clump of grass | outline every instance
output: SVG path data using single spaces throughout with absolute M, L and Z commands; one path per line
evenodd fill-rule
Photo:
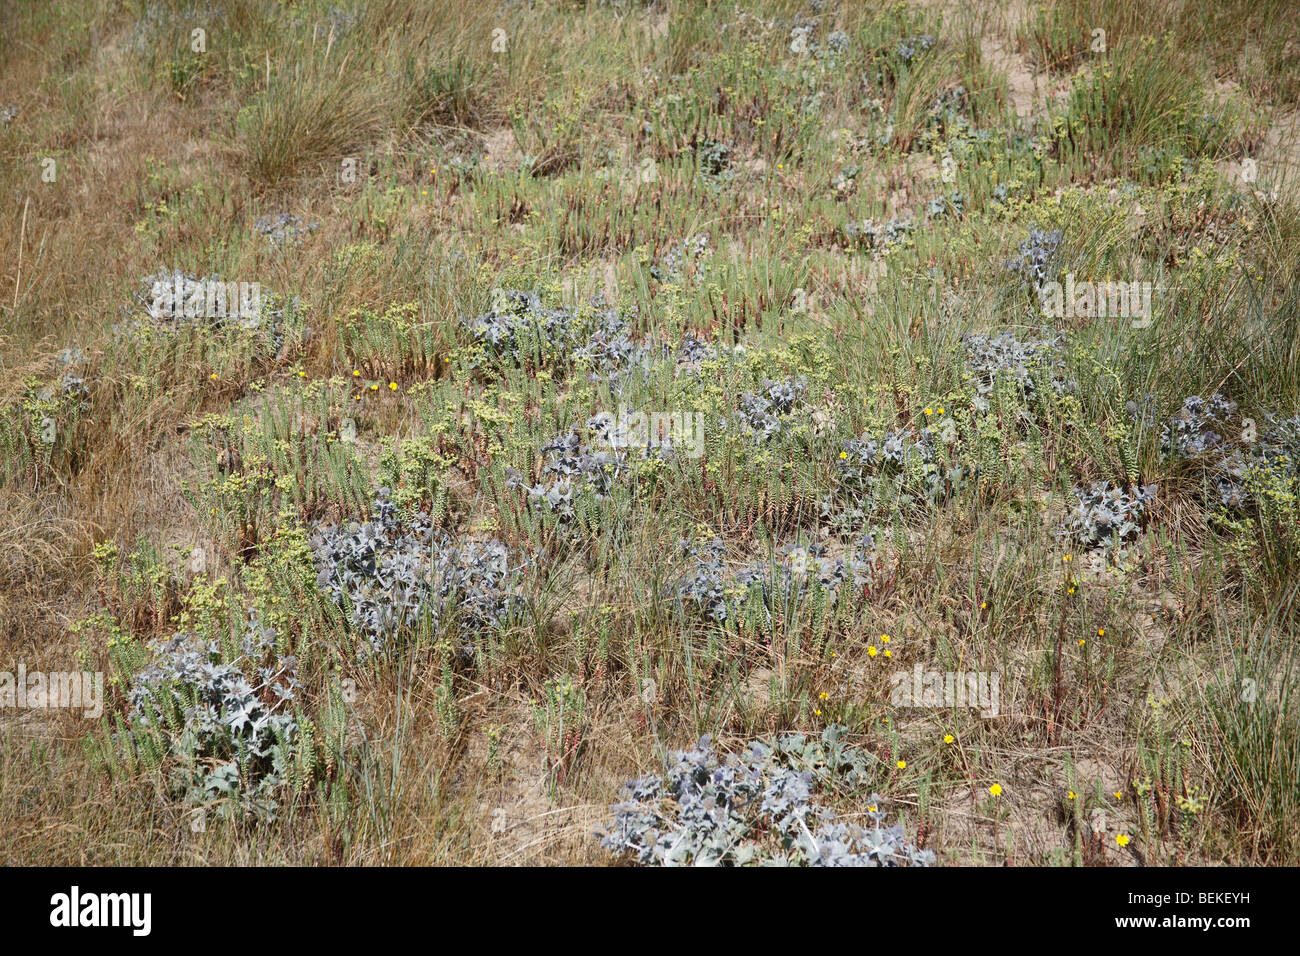
M 391 89 L 388 82 L 376 76 L 359 77 L 348 71 L 346 61 L 335 68 L 332 64 L 298 65 L 285 74 L 274 74 L 268 86 L 240 113 L 237 122 L 241 158 L 251 178 L 271 187 L 325 164 L 338 164 L 348 151 L 362 147 L 386 128 L 389 113 Z

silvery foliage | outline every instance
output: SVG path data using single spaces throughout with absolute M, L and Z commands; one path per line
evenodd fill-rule
M 953 484 L 959 482 L 965 474 L 960 466 L 954 465 L 945 472 L 939 462 L 935 446 L 936 430 L 927 426 L 915 437 L 911 432 L 898 430 L 886 432 L 880 440 L 864 437 L 843 442 L 843 456 L 836 461 L 839 480 L 837 493 L 857 501 L 875 489 L 883 477 L 900 481 L 909 476 L 919 476 L 926 492 L 932 497 L 939 497 Z
M 666 776 L 651 775 L 625 784 L 622 801 L 612 807 L 612 820 L 601 832 L 603 848 L 643 865 L 933 866 L 935 854 L 908 844 L 901 824 L 887 828 L 877 793 L 866 797 L 865 826 L 844 820 L 836 811 L 815 800 L 824 794 L 865 788 L 875 756 L 841 744 L 844 728 L 833 724 L 817 739 L 798 734 L 779 735 L 774 741 L 754 740 L 739 754 L 718 755 L 707 734 L 690 750 L 670 752 Z
M 663 256 L 660 262 L 650 266 L 650 275 L 657 280 L 666 283 L 680 283 L 685 276 L 687 267 L 691 267 L 691 274 L 697 278 L 701 277 L 708 272 L 708 265 L 705 260 L 711 257 L 713 251 L 708 234 L 702 233 L 674 242 Z
M 727 549 L 720 537 L 707 542 L 681 541 L 682 553 L 692 559 L 693 567 L 677 584 L 677 597 L 718 623 L 726 622 L 733 614 L 732 596 L 744 594 L 756 586 L 768 610 L 775 604 L 786 603 L 794 597 L 820 591 L 827 593 L 832 606 L 837 600 L 841 586 L 849 581 L 857 589 L 870 582 L 875 572 L 877 559 L 873 535 L 865 534 L 845 557 L 832 559 L 826 556 L 824 544 L 786 545 L 776 562 L 755 562 L 732 572 L 722 563 Z
M 989 398 L 1000 378 L 1009 378 L 1016 384 L 1026 399 L 1033 395 L 1036 387 L 1034 373 L 1041 370 L 1047 373 L 1052 391 L 1060 394 L 1071 387 L 1062 377 L 1064 362 L 1060 355 L 1062 338 L 1018 340 L 1009 330 L 993 336 L 982 334 L 966 334 L 961 339 L 967 367 L 975 381 L 977 393 L 972 402 L 977 410 L 984 411 L 989 408 Z
M 273 216 L 262 216 L 254 223 L 254 230 L 268 240 L 272 246 L 301 243 L 304 236 L 318 228 L 319 222 L 305 223 L 298 217 L 284 211 Z
M 758 393 L 743 393 L 735 417 L 742 429 L 764 443 L 781 433 L 789 416 L 807 392 L 806 381 L 801 377 L 777 381 L 764 379 Z
M 1046 231 L 1032 228 L 1027 239 L 1018 245 L 1018 255 L 1005 261 L 1005 267 L 1021 276 L 1035 288 L 1055 278 L 1054 265 L 1057 253 L 1062 243 L 1063 235 L 1060 230 Z
M 966 109 L 968 102 L 968 95 L 964 85 L 956 84 L 940 91 L 931 105 L 931 115 L 938 118 L 954 117 Z
M 905 62 L 910 62 L 918 52 L 923 52 L 932 48 L 935 43 L 935 36 L 925 34 L 900 40 L 895 49 L 895 54 Z
M 699 373 L 703 362 L 717 359 L 720 353 L 718 347 L 713 344 L 687 333 L 676 351 L 675 359 L 679 370 Z
M 9 103 L 0 106 L 0 126 L 7 126 L 19 115 L 19 110 L 17 106 Z
M 349 623 L 363 635 L 367 652 L 384 653 L 393 650 L 397 635 L 415 628 L 427 618 L 435 638 L 458 623 L 462 639 L 461 654 L 471 655 L 473 635 L 491 629 L 521 609 L 524 602 L 517 592 L 523 563 L 512 563 L 508 548 L 498 541 L 458 543 L 433 525 L 426 511 L 408 516 L 382 494 L 373 502 L 371 521 L 318 527 L 310 541 L 318 570 L 318 582 L 323 591 L 348 612 Z
M 46 385 L 35 394 L 37 398 L 44 401 L 51 401 L 57 398 L 67 400 L 78 408 L 84 408 L 88 403 L 90 392 L 84 377 L 77 374 L 75 370 L 84 360 L 84 354 L 80 348 L 69 348 L 61 351 L 56 358 L 61 373 L 56 382 Z
M 954 218 L 962 218 L 964 214 L 965 195 L 959 190 L 955 190 L 946 197 L 942 196 L 932 200 L 926 205 L 926 214 L 930 219 L 945 218 L 951 214 Z
M 273 791 L 283 783 L 298 740 L 298 724 L 292 710 L 299 684 L 296 658 L 277 654 L 275 629 L 261 626 L 255 614 L 249 616 L 236 659 L 225 663 L 217 641 L 186 631 L 151 644 L 152 662 L 133 677 L 128 693 L 132 726 L 166 731 L 171 754 L 183 761 L 178 779 L 191 803 L 201 804 L 236 796 L 247 811 L 261 815 L 275 815 Z M 178 710 L 184 723 L 176 729 L 161 715 Z
M 603 294 L 593 298 L 594 316 L 585 319 L 569 308 L 545 309 L 535 291 L 506 290 L 493 304 L 493 308 L 465 323 L 475 341 L 485 345 L 493 356 L 518 361 L 538 348 L 552 353 L 567 354 L 590 365 L 589 379 L 593 382 L 609 382 L 616 392 L 621 391 L 623 377 L 635 370 L 646 370 L 650 360 L 650 349 L 628 336 L 628 324 L 616 309 L 606 307 Z
M 871 249 L 884 249 L 904 241 L 908 235 L 915 230 L 915 223 L 911 217 L 894 217 L 882 225 L 876 225 L 874 220 L 868 218 L 858 222 L 850 221 L 844 225 L 843 230 L 846 237 L 850 242 Z
M 1180 410 L 1162 425 L 1161 450 L 1165 455 L 1182 458 L 1203 457 L 1221 504 L 1228 508 L 1239 509 L 1245 506 L 1249 497 L 1245 484 L 1245 470 L 1249 462 L 1241 453 L 1227 446 L 1227 435 L 1238 427 L 1231 423 L 1238 410 L 1238 404 L 1215 392 L 1207 401 L 1197 394 L 1186 398 Z
M 1186 398 L 1180 411 L 1165 423 L 1162 430 L 1161 449 L 1166 455 L 1185 458 L 1198 457 L 1204 461 L 1220 502 L 1224 507 L 1239 511 L 1248 506 L 1251 497 L 1246 486 L 1246 475 L 1249 470 L 1259 470 L 1295 479 L 1300 453 L 1300 416 L 1280 420 L 1271 414 L 1267 415 L 1268 426 L 1254 443 L 1243 449 L 1231 446 L 1230 439 L 1241 431 L 1241 420 L 1233 421 L 1238 411 L 1238 404 L 1215 392 L 1207 401 L 1196 395 Z
M 526 485 L 521 475 L 513 468 L 506 468 L 506 488 L 511 489 L 525 487 L 531 500 L 542 502 L 565 523 L 575 517 L 575 496 L 587 490 L 599 501 L 608 496 L 619 479 L 627 474 L 627 456 L 617 451 L 610 453 L 594 450 L 583 441 L 582 435 L 576 428 L 555 438 L 541 449 L 542 455 L 548 459 L 543 467 L 542 482 L 535 485 Z M 594 431 L 609 424 L 603 416 L 595 416 L 588 425 Z
M 1161 437 L 1161 449 L 1167 455 L 1189 457 L 1215 450 L 1223 444 L 1229 421 L 1237 413 L 1238 405 L 1219 393 L 1214 393 L 1208 402 L 1197 395 L 1188 397 L 1179 411 L 1164 424 Z
M 1088 487 L 1074 487 L 1073 493 L 1079 502 L 1064 520 L 1062 534 L 1087 547 L 1102 545 L 1109 546 L 1134 540 L 1139 533 L 1144 514 L 1157 495 L 1157 485 L 1132 486 L 1126 490 L 1118 487 L 1112 488 L 1109 481 L 1092 482 Z

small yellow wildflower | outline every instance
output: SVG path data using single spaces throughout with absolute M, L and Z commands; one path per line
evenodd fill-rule
M 1002 792 L 1002 788 L 1000 784 L 995 784 L 989 788 L 990 794 L 995 797 L 1000 796 Z
M 882 634 L 881 639 L 882 643 L 886 643 L 886 644 L 891 642 L 891 637 L 886 634 Z
M 952 734 L 946 734 L 943 739 L 944 744 L 949 744 L 953 743 L 955 739 Z
M 1072 801 L 1076 799 L 1075 791 L 1071 790 L 1067 792 L 1067 799 Z
M 1119 847 L 1127 847 L 1130 837 L 1126 834 L 1119 834 L 1115 839 Z
M 398 386 L 396 382 L 390 382 L 388 386 L 390 390 L 394 392 L 398 390 Z
M 897 764 L 898 769 L 905 769 L 907 765 L 905 760 L 897 760 Z
M 877 655 L 878 651 L 873 645 L 868 648 L 868 655 L 873 658 Z

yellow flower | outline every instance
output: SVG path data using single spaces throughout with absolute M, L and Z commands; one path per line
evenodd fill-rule
M 1067 792 L 1067 798 L 1072 801 L 1076 799 L 1075 791 L 1071 790 Z
M 398 390 L 398 386 L 396 382 L 390 382 L 388 386 L 390 390 L 394 392 Z
M 886 634 L 882 634 L 881 639 L 882 643 L 891 643 L 891 637 Z
M 933 411 L 932 408 L 928 407 L 924 410 L 924 413 L 928 416 L 933 415 Z
M 372 391 L 377 391 L 378 387 L 377 383 L 373 383 L 368 387 Z
M 940 406 L 937 410 L 937 414 L 941 414 L 940 415 L 944 414 L 944 408 Z
M 300 370 L 298 374 L 300 378 L 305 378 L 307 375 L 306 371 Z
M 1122 801 L 1123 797 L 1122 791 L 1117 791 L 1113 794 L 1116 801 Z
M 1062 557 L 1063 562 L 1069 562 L 1073 559 L 1071 559 L 1071 555 L 1067 554 Z
M 1074 586 L 1070 586 L 1072 587 L 1069 587 L 1067 593 L 1071 595 L 1073 595 L 1074 594 L 1076 590 Z
M 906 769 L 906 761 L 901 759 L 897 761 L 897 765 L 898 769 Z
M 980 607 L 981 610 L 987 609 L 987 602 L 981 602 Z
M 878 651 L 873 645 L 868 648 L 868 655 L 873 658 L 877 655 Z
M 1084 646 L 1086 643 L 1086 639 L 1079 639 L 1077 643 L 1079 647 L 1080 646 Z
M 1127 847 L 1130 837 L 1126 834 L 1119 834 L 1115 839 L 1119 847 Z
M 892 653 L 889 649 L 885 649 L 883 652 L 884 657 L 888 658 L 892 657 Z
M 821 692 L 819 695 L 819 699 L 824 701 L 829 699 L 829 695 L 828 692 Z
M 361 374 L 359 370 L 354 369 L 352 372 L 352 376 L 355 377 L 360 377 Z
M 1104 628 L 1099 628 L 1097 632 L 1098 636 L 1101 637 L 1105 635 L 1105 631 Z
M 814 710 L 814 715 L 818 717 L 820 717 L 822 713 L 820 709 L 816 709 L 818 710 Z
M 1000 796 L 1002 792 L 1002 788 L 1000 784 L 995 784 L 989 788 L 990 794 L 995 797 Z
M 952 734 L 946 734 L 943 739 L 944 744 L 949 744 L 953 743 L 955 739 Z
M 210 380 L 215 381 L 219 378 L 218 377 L 216 373 L 212 373 L 210 376 Z
M 840 459 L 847 459 L 848 457 L 848 453 L 844 451 L 843 451 L 839 454 Z

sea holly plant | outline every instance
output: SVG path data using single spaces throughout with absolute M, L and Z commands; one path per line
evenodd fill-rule
M 1040 386 L 1046 383 L 1052 393 L 1060 394 L 1071 390 L 1071 384 L 1064 377 L 1064 361 L 1060 354 L 1062 345 L 1062 336 L 1020 339 L 1007 330 L 997 334 L 967 334 L 961 340 L 967 370 L 977 389 L 972 403 L 978 411 L 986 411 L 991 407 L 990 399 L 1000 382 L 1005 381 L 1027 402 L 1038 393 Z
M 347 621 L 362 639 L 358 649 L 364 654 L 393 652 L 403 636 L 425 626 L 436 640 L 457 633 L 461 657 L 467 659 L 473 656 L 475 638 L 500 626 L 522 611 L 525 602 L 519 591 L 525 561 L 513 555 L 501 541 L 458 541 L 433 526 L 428 512 L 406 513 L 385 497 L 382 489 L 369 521 L 319 526 L 310 541 L 319 573 L 318 582 L 323 591 L 345 611 Z
M 481 369 L 503 364 L 534 368 L 563 369 L 579 365 L 588 370 L 590 382 L 607 382 L 616 393 L 622 387 L 624 377 L 635 370 L 645 370 L 651 359 L 650 348 L 630 337 L 628 317 L 606 304 L 603 294 L 593 297 L 590 309 L 546 308 L 537 292 L 499 288 L 492 291 L 489 310 L 463 323 L 477 349 L 470 365 Z
M 791 544 L 782 548 L 774 561 L 757 561 L 731 571 L 724 562 L 727 547 L 719 537 L 706 542 L 686 541 L 681 542 L 682 553 L 691 559 L 691 567 L 676 583 L 676 595 L 684 606 L 717 623 L 736 619 L 740 601 L 755 592 L 770 615 L 778 607 L 798 598 L 824 594 L 829 606 L 836 603 L 844 586 L 849 584 L 855 591 L 871 581 L 876 571 L 877 557 L 873 535 L 865 534 L 842 557 L 832 558 L 823 543 Z
M 1131 542 L 1138 536 L 1147 510 L 1156 497 L 1157 485 L 1151 484 L 1125 489 L 1111 487 L 1110 482 L 1103 480 L 1072 490 L 1079 502 L 1066 517 L 1062 533 L 1084 547 L 1107 546 Z
M 1056 278 L 1057 255 L 1063 241 L 1063 234 L 1059 230 L 1047 231 L 1033 228 L 1026 239 L 1019 243 L 1017 255 L 1005 261 L 1005 268 L 1021 277 L 1030 287 L 1036 289 L 1043 284 Z
M 877 793 L 866 794 L 861 822 L 846 817 L 826 804 L 866 791 L 878 761 L 871 753 L 843 745 L 844 728 L 835 724 L 813 739 L 797 733 L 751 742 L 738 753 L 720 754 L 706 734 L 693 749 L 669 753 L 666 774 L 643 777 L 625 784 L 622 801 L 612 807 L 612 821 L 600 832 L 604 849 L 640 865 L 931 866 L 935 861 L 934 853 L 907 842 L 902 825 L 884 826 L 886 816 Z
M 121 742 L 148 765 L 165 766 L 173 793 L 195 806 L 216 805 L 221 816 L 275 818 L 284 794 L 282 788 L 301 782 L 316 770 L 311 727 L 298 708 L 299 683 L 296 658 L 279 654 L 275 630 L 260 625 L 256 614 L 250 614 L 235 656 L 223 655 L 220 641 L 196 632 L 181 632 L 153 643 L 147 648 L 148 664 L 130 677 L 128 722 Z

